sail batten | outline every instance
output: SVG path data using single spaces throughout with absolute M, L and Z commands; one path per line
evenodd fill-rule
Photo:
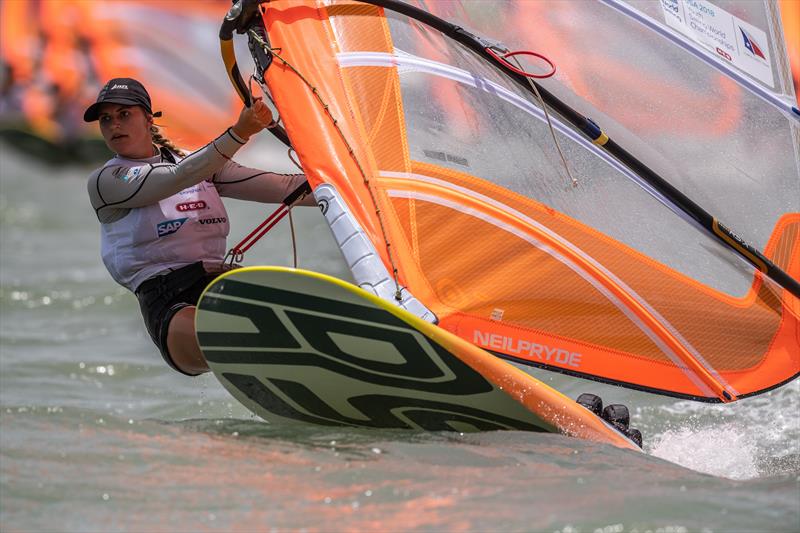
M 425 194 L 425 192 L 389 190 L 389 197 L 420 200 L 444 206 L 469 216 L 475 217 L 515 235 L 540 249 L 578 274 L 611 302 L 656 344 L 663 353 L 706 395 L 721 395 L 726 388 L 735 394 L 734 390 L 712 369 L 686 340 L 680 338 L 675 329 L 651 308 L 620 281 L 606 275 L 606 283 L 599 282 L 596 275 L 591 273 L 549 246 L 536 238 L 486 214 L 484 210 L 470 208 L 461 203 L 445 199 L 439 196 Z M 591 267 L 601 266 L 589 258 Z
M 341 67 L 376 67 L 397 68 L 407 72 L 419 72 L 437 76 L 470 86 L 496 96 L 543 122 L 548 121 L 542 109 L 519 95 L 492 81 L 470 72 L 437 62 L 417 57 L 397 49 L 394 54 L 374 52 L 349 52 L 336 54 Z M 605 162 L 611 167 L 636 184 L 686 222 L 702 232 L 702 228 L 695 220 L 642 178 L 583 135 L 556 117 L 549 118 L 557 131 L 583 147 Z

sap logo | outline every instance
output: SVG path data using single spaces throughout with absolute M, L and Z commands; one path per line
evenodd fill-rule
M 209 224 L 219 224 L 227 222 L 227 218 L 225 217 L 218 217 L 214 218 L 200 219 L 198 221 L 199 223 L 204 225 Z
M 110 90 L 121 89 L 129 90 L 127 89 L 129 89 L 128 85 L 120 84 L 115 84 Z
M 178 204 L 176 206 L 177 211 L 182 212 L 205 209 L 207 206 L 205 202 L 201 200 L 194 202 L 189 202 Z
M 186 222 L 187 218 L 182 218 L 165 221 L 160 223 L 156 225 L 157 233 L 159 238 L 176 232 L 180 229 L 185 222 Z

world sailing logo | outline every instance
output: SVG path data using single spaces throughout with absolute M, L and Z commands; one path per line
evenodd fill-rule
M 744 45 L 750 55 L 754 56 L 766 61 L 766 58 L 764 54 L 761 49 L 751 35 L 740 26 L 739 27 L 740 31 L 742 35 Z

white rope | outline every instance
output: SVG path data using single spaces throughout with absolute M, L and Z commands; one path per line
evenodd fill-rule
M 567 175 L 571 181 L 571 185 L 574 189 L 578 186 L 578 182 L 571 172 L 565 156 L 556 137 L 555 133 L 547 107 L 540 93 L 536 84 L 530 78 L 526 78 L 537 97 L 544 113 L 547 124 L 553 141 Z M 512 57 L 520 70 L 525 70 L 516 56 Z

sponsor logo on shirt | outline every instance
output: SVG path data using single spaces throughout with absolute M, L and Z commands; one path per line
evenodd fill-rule
M 200 191 L 201 190 L 201 186 L 200 185 L 196 185 L 189 188 L 182 190 L 177 194 L 184 195 L 195 193 Z
M 181 203 L 176 205 L 177 211 L 182 212 L 197 210 L 205 209 L 207 206 L 205 201 L 200 200 L 198 201 Z
M 128 168 L 124 167 L 120 167 L 113 171 L 112 173 L 116 178 L 126 182 L 136 179 L 142 174 L 144 167 L 140 166 L 138 167 Z
M 199 223 L 204 225 L 209 224 L 221 224 L 227 222 L 227 218 L 225 217 L 212 217 L 214 218 L 198 219 Z
M 159 238 L 169 235 L 178 231 L 182 226 L 186 222 L 187 218 L 182 218 L 165 221 L 160 223 L 156 225 L 157 233 Z

